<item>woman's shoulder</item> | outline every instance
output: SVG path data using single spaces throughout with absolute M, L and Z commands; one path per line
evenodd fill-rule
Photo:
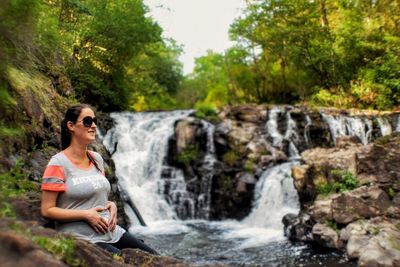
M 97 162 L 103 162 L 103 159 L 100 153 L 97 152 L 92 150 L 89 150 L 89 153 L 94 157 Z
M 49 163 L 49 165 L 62 165 L 65 160 L 65 156 L 63 152 L 61 151 L 51 157 Z

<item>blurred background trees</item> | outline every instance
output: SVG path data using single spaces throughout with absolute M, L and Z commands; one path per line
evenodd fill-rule
M 377 0 L 246 0 L 247 5 L 241 16 L 232 23 L 229 33 L 235 45 L 221 54 L 211 51 L 196 60 L 193 72 L 183 76 L 182 63 L 178 61 L 183 49 L 175 42 L 162 36 L 162 28 L 148 15 L 148 11 L 142 0 L 121 0 L 117 1 L 95 0 L 0 0 L 0 108 L 2 113 L 7 113 L 15 103 L 10 93 L 9 67 L 21 69 L 27 72 L 38 71 L 53 79 L 55 88 L 62 94 L 76 101 L 89 103 L 105 111 L 132 110 L 159 110 L 181 108 L 192 108 L 198 105 L 220 107 L 227 104 L 248 103 L 304 103 L 314 105 L 384 109 L 398 108 L 400 101 L 400 1 Z

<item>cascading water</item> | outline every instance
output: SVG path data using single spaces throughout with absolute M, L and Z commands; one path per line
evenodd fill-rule
M 377 119 L 379 126 L 381 130 L 381 135 L 383 136 L 388 135 L 392 133 L 392 128 L 389 122 L 386 118 L 380 117 L 375 118 Z
M 322 117 L 329 126 L 333 141 L 336 142 L 337 137 L 348 135 L 355 136 L 359 137 L 359 138 L 363 144 L 368 144 L 372 139 L 372 122 L 369 118 L 353 117 L 341 116 L 335 117 L 332 115 L 321 113 Z
M 297 214 L 300 208 L 298 196 L 293 184 L 293 179 L 291 175 L 291 168 L 299 163 L 294 161 L 293 162 L 289 162 L 278 165 L 267 170 L 262 174 L 256 186 L 253 211 L 242 221 L 247 225 L 250 226 L 271 228 L 282 232 L 282 224 L 281 220 L 283 216 L 289 213 Z
M 112 157 L 116 165 L 116 174 L 119 178 L 121 186 L 125 189 L 133 200 L 146 222 L 172 219 L 176 218 L 176 214 L 172 206 L 168 204 L 162 194 L 160 194 L 160 180 L 164 167 L 163 163 L 168 147 L 168 138 L 173 134 L 175 121 L 188 115 L 191 111 L 174 111 L 176 112 L 154 113 L 115 113 L 110 116 L 116 121 L 116 125 L 112 130 L 108 131 L 103 141 L 104 144 L 108 150 L 114 152 Z M 180 192 L 180 201 L 190 203 L 185 192 L 182 172 L 173 172 L 175 181 L 171 190 L 175 190 L 176 196 Z
M 282 149 L 284 140 L 289 142 L 288 151 L 289 157 L 293 159 L 299 158 L 299 152 L 295 144 L 299 141 L 299 136 L 296 130 L 297 127 L 295 121 L 291 118 L 290 111 L 286 111 L 286 130 L 283 135 L 279 132 L 278 125 L 278 119 L 280 114 L 285 113 L 285 109 L 283 108 L 277 107 L 270 110 L 268 120 L 266 124 L 266 130 L 269 135 L 272 139 L 272 144 L 276 147 Z

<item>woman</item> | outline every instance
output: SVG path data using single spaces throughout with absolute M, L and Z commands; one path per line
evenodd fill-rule
M 64 119 L 61 123 L 61 137 L 62 151 L 52 157 L 45 170 L 42 182 L 42 195 L 41 212 L 44 217 L 55 220 L 56 224 L 56 230 L 74 235 L 78 238 L 90 241 L 113 253 L 120 253 L 122 248 L 137 248 L 154 254 L 158 253 L 117 225 L 117 208 L 114 202 L 107 201 L 111 186 L 105 176 L 103 160 L 99 153 L 87 150 L 88 144 L 95 140 L 97 120 L 92 109 L 87 105 L 81 104 L 68 108 Z

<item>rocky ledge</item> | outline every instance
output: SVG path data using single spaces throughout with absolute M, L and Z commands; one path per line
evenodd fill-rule
M 302 208 L 300 215 L 289 214 L 284 217 L 285 233 L 291 241 L 298 241 L 315 242 L 325 247 L 345 250 L 350 259 L 358 259 L 358 266 L 400 266 L 400 135 L 394 135 L 381 138 L 374 143 L 365 146 L 352 142 L 350 137 L 343 137 L 334 148 L 316 148 L 302 152 L 302 165 L 294 167 L 292 171 L 295 182 L 295 186 L 301 198 Z

